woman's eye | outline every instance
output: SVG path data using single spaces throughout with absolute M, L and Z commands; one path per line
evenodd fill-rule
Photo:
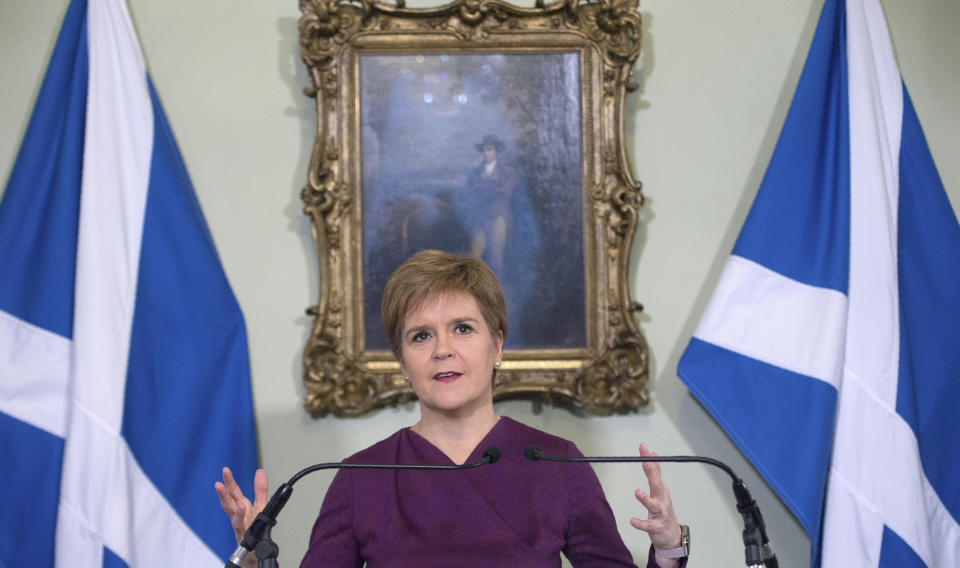
M 469 333 L 474 330 L 470 325 L 466 324 L 458 324 L 455 328 L 455 332 L 459 334 L 464 334 Z
M 411 340 L 417 343 L 425 341 L 430 338 L 428 332 L 419 332 L 412 336 Z

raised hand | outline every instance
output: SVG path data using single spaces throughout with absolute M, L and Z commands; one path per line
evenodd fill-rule
M 660 464 L 655 462 L 644 462 L 642 466 L 649 485 L 649 494 L 638 488 L 635 493 L 635 497 L 645 507 L 647 514 L 647 519 L 631 518 L 630 522 L 633 527 L 648 533 L 654 548 L 663 550 L 679 547 L 681 540 L 681 529 L 671 501 L 669 489 L 661 476 Z M 656 456 L 659 454 L 649 451 L 645 445 L 640 444 L 640 456 Z M 664 566 L 670 563 L 657 559 Z
M 215 489 L 219 498 L 221 506 L 230 519 L 238 545 L 250 525 L 266 505 L 268 486 L 268 479 L 264 470 L 258 469 L 255 474 L 254 481 L 254 500 L 252 504 L 243 494 L 228 467 L 223 467 L 223 482 L 215 482 Z

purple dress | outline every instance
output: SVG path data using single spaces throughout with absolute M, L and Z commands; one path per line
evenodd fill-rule
M 635 566 L 617 530 L 615 520 L 597 478 L 590 465 L 528 461 L 523 455 L 523 448 L 534 443 L 550 456 L 582 456 L 573 443 L 503 417 L 479 444 L 466 463 L 479 461 L 486 447 L 495 446 L 502 451 L 498 463 L 458 471 L 406 471 L 340 470 L 331 484 L 311 534 L 310 545 L 300 568 L 339 567 L 397 568 L 430 566 L 485 567 L 559 567 L 561 552 L 577 567 Z M 424 438 L 407 428 L 348 458 L 347 463 L 453 464 L 449 458 Z M 651 550 L 649 567 L 656 567 Z

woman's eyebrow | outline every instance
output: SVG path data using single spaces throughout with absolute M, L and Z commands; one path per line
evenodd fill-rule
M 422 325 L 418 326 L 414 326 L 404 331 L 403 335 L 406 336 L 411 334 L 418 333 L 424 331 L 428 331 L 432 329 L 430 325 Z
M 460 316 L 462 317 L 457 317 L 450 320 L 450 325 L 455 325 L 463 323 L 477 323 L 480 319 L 470 316 Z M 415 333 L 423 331 L 428 331 L 432 330 L 432 325 L 427 324 L 410 327 L 402 333 L 406 336 L 412 333 Z

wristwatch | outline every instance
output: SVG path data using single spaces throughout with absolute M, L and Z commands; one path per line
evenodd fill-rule
M 656 556 L 662 558 L 684 558 L 689 556 L 690 548 L 690 533 L 688 525 L 680 525 L 681 531 L 681 542 L 680 547 L 666 550 L 654 549 Z

